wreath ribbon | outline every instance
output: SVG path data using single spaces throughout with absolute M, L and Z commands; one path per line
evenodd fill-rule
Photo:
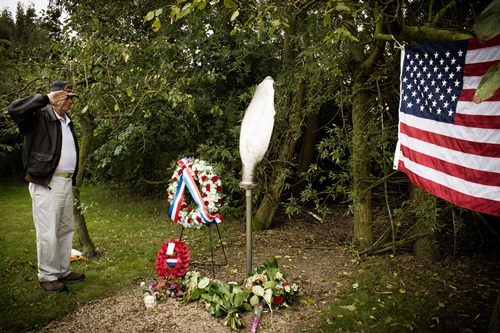
M 216 212 L 211 214 L 207 210 L 205 206 L 204 201 L 201 195 L 196 182 L 191 172 L 192 160 L 185 157 L 177 162 L 182 169 L 182 173 L 179 178 L 179 183 L 167 215 L 176 223 L 179 221 L 179 215 L 186 188 L 187 188 L 193 199 L 198 207 L 199 212 L 203 222 L 208 225 L 214 223 L 222 223 L 222 216 Z

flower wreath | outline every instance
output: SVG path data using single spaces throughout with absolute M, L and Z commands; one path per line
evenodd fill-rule
M 218 223 L 222 222 L 222 217 L 217 213 L 222 203 L 221 193 L 222 189 L 220 178 L 214 172 L 212 167 L 207 165 L 205 161 L 196 159 L 192 160 L 185 157 L 177 162 L 178 166 L 174 172 L 172 178 L 172 182 L 167 189 L 168 195 L 167 201 L 169 202 L 170 206 L 168 214 L 173 221 L 187 228 L 202 228 L 204 224 Z M 184 195 L 186 188 L 189 190 L 192 200 L 190 206 Z M 193 201 L 197 206 L 192 205 Z
M 172 239 L 164 243 L 160 248 L 157 254 L 155 264 L 157 272 L 163 280 L 167 277 L 167 276 L 172 279 L 184 276 L 189 266 L 190 254 L 187 245 L 183 242 L 176 238 L 177 239 Z

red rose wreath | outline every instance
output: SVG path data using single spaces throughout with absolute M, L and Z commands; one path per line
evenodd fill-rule
M 172 239 L 164 243 L 159 250 L 156 257 L 156 270 L 162 279 L 168 278 L 178 278 L 184 276 L 189 266 L 190 254 L 187 245 L 183 242 L 176 238 L 177 239 Z

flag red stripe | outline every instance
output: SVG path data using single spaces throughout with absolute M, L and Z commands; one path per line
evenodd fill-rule
M 411 149 L 401 144 L 401 149 L 403 156 L 422 165 L 458 178 L 479 184 L 491 186 L 500 186 L 500 174 L 495 172 L 483 171 L 462 166 L 439 159 L 425 154 Z
M 486 116 L 474 115 L 460 114 L 456 114 L 454 120 L 455 125 L 471 127 L 489 129 L 500 129 L 500 117 L 496 116 Z M 500 148 L 497 146 L 495 149 L 499 150 Z
M 458 206 L 488 214 L 500 216 L 500 205 L 498 201 L 475 197 L 453 190 L 440 184 L 421 177 L 415 174 L 406 168 L 403 161 L 399 161 L 398 169 L 406 173 L 411 182 L 427 191 L 428 192 L 434 195 L 442 198 Z
M 459 101 L 472 102 L 476 91 L 475 89 L 463 89 L 460 95 L 459 100 Z M 490 102 L 496 101 L 494 102 L 496 102 L 500 101 L 500 89 L 496 90 L 498 91 L 495 91 L 494 95 L 488 99 L 486 100 Z
M 472 38 L 468 40 L 468 50 L 474 50 L 492 46 L 498 46 L 500 43 L 500 35 L 495 36 L 495 37 L 485 41 L 480 41 L 479 38 Z
M 464 77 L 475 76 L 482 76 L 495 64 L 500 62 L 499 60 L 495 60 L 493 61 L 483 62 L 468 64 L 464 67 Z
M 500 158 L 500 145 L 497 144 L 477 142 L 454 138 L 420 129 L 408 125 L 404 123 L 400 123 L 400 129 L 401 133 L 425 142 L 438 145 L 442 147 L 469 154 L 478 155 L 486 157 L 491 157 Z

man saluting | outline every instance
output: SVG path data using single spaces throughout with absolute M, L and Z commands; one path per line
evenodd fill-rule
M 70 260 L 74 230 L 73 203 L 72 185 L 76 185 L 76 176 L 78 164 L 78 145 L 72 121 L 67 112 L 73 103 L 73 98 L 78 97 L 73 91 L 73 84 L 69 81 L 57 80 L 50 85 L 50 91 L 47 95 L 37 94 L 23 98 L 12 103 L 8 109 L 10 115 L 16 123 L 23 138 L 23 146 L 22 150 L 23 164 L 27 172 L 25 179 L 29 182 L 29 190 L 32 200 L 32 211 L 36 234 L 38 269 L 38 278 L 42 289 L 51 292 L 59 292 L 68 290 L 64 282 L 79 281 L 85 280 L 85 274 L 70 272 Z

